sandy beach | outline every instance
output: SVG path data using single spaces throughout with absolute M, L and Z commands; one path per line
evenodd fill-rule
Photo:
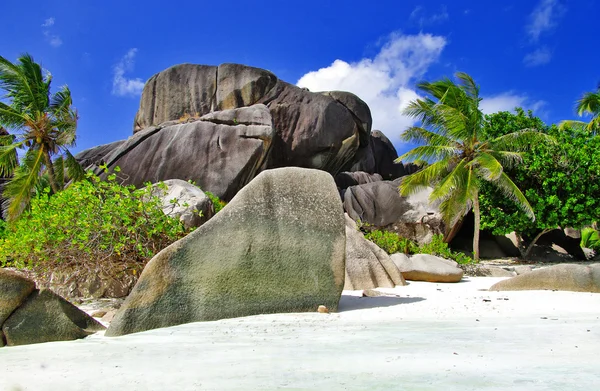
M 189 324 L 114 338 L 105 337 L 100 333 L 78 341 L 49 343 L 0 349 L 0 390 L 269 390 L 273 389 L 312 390 L 596 390 L 600 380 L 600 294 L 547 291 L 489 292 L 485 290 L 502 278 L 466 277 L 461 283 L 443 284 L 412 282 L 408 286 L 377 290 L 390 296 L 362 297 L 361 291 L 345 291 L 341 299 L 339 312 L 331 314 L 310 313 L 265 315 Z

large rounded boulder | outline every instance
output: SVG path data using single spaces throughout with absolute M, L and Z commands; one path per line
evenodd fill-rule
M 553 266 L 534 270 L 530 272 L 508 279 L 499 282 L 493 285 L 489 290 L 494 291 L 540 290 L 551 290 L 600 293 L 600 264 L 588 265 L 560 264 Z
M 333 178 L 323 171 L 295 168 L 282 168 L 263 172 L 237 194 L 226 207 L 194 232 L 163 250 L 148 263 L 136 285 L 115 317 L 106 335 L 115 336 L 196 321 L 206 321 L 257 314 L 314 311 L 322 304 L 332 311 L 336 310 L 344 283 L 345 255 L 345 226 L 342 208 Z

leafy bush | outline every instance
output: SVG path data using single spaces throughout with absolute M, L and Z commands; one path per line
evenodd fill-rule
M 443 235 L 434 235 L 429 243 L 420 246 L 416 243 L 406 238 L 402 238 L 396 233 L 384 230 L 373 230 L 364 234 L 365 238 L 373 242 L 389 254 L 400 252 L 407 254 L 429 254 L 438 256 L 447 259 L 451 259 L 460 264 L 466 264 L 474 262 L 472 258 L 462 253 L 453 251 L 449 248 L 448 244 L 443 241 Z
M 600 252 L 600 233 L 593 228 L 589 227 L 585 228 L 581 231 L 581 247 L 589 248 Z
M 227 203 L 212 193 L 207 191 L 205 193 L 213 203 L 215 214 L 219 212 Z
M 67 189 L 51 196 L 49 189 L 39 194 L 32 200 L 30 209 L 17 220 L 7 224 L 0 240 L 0 266 L 11 266 L 19 268 L 30 268 L 40 271 L 75 268 L 84 268 L 90 271 L 104 269 L 114 275 L 124 271 L 135 274 L 141 270 L 146 262 L 159 251 L 186 234 L 179 220 L 165 215 L 162 210 L 160 199 L 151 196 L 151 186 L 137 190 L 132 186 L 122 186 L 116 182 L 116 174 L 112 173 L 105 182 L 93 174 L 87 174 L 87 180 L 74 183 Z
M 448 243 L 444 243 L 443 236 L 438 234 L 433 236 L 430 242 L 419 247 L 419 253 L 424 254 L 428 254 L 435 255 L 447 259 L 451 259 L 455 261 L 460 264 L 466 264 L 474 262 L 472 258 L 464 254 L 464 253 L 452 251 L 449 247 Z
M 373 230 L 365 234 L 365 238 L 371 241 L 381 248 L 389 254 L 400 252 L 408 254 L 413 254 L 418 249 L 418 245 L 414 242 L 408 239 L 399 237 L 399 235 L 393 232 L 382 230 Z

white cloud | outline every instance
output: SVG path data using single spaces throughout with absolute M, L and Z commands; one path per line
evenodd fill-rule
M 352 92 L 365 101 L 370 107 L 373 119 L 373 129 L 379 129 L 390 135 L 400 134 L 406 127 L 415 124 L 414 120 L 401 114 L 402 109 L 411 101 L 419 97 L 412 87 L 415 81 L 423 76 L 431 64 L 437 61 L 447 42 L 444 37 L 421 33 L 417 35 L 409 35 L 393 34 L 374 58 L 364 58 L 357 62 L 351 63 L 337 59 L 330 66 L 306 74 L 297 82 L 298 86 L 307 88 L 312 91 L 341 90 Z
M 442 5 L 437 13 L 430 15 L 426 15 L 423 6 L 416 6 L 413 10 L 410 15 L 409 20 L 413 21 L 419 24 L 420 28 L 426 25 L 431 25 L 444 22 L 449 19 L 449 16 L 446 5 Z
M 119 96 L 137 96 L 141 94 L 145 83 L 139 78 L 131 79 L 125 78 L 125 73 L 133 70 L 135 56 L 137 52 L 137 48 L 131 48 L 117 63 L 113 69 L 113 85 L 112 94 Z
M 547 47 L 542 47 L 526 55 L 523 60 L 524 64 L 529 67 L 533 67 L 546 64 L 550 62 L 552 57 L 551 51 Z
M 40 26 L 45 27 L 50 27 L 54 25 L 55 21 L 54 17 L 49 17 L 51 18 L 46 19 L 44 23 Z
M 542 115 L 541 110 L 547 104 L 545 101 L 541 100 L 534 101 L 524 94 L 519 94 L 509 91 L 497 95 L 484 97 L 480 103 L 480 108 L 484 114 L 490 114 L 502 111 L 513 111 L 517 107 L 521 107 L 527 110 L 529 109 L 538 115 Z
M 51 33 L 51 27 L 53 27 L 55 23 L 54 17 L 49 17 L 51 18 L 46 19 L 44 23 L 41 26 L 43 27 L 42 31 L 44 36 L 46 40 L 51 46 L 56 48 L 61 46 L 63 42 L 59 35 Z
M 526 30 L 532 42 L 537 42 L 542 34 L 551 30 L 556 27 L 559 18 L 563 16 L 566 10 L 566 8 L 557 0 L 541 0 L 539 2 L 531 14 L 529 24 L 526 26 Z

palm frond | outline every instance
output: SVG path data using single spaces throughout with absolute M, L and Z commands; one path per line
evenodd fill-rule
M 484 152 L 480 152 L 468 165 L 475 169 L 480 176 L 487 181 L 496 181 L 503 172 L 503 167 L 501 163 L 491 154 Z
M 78 181 L 82 180 L 86 177 L 86 173 L 83 167 L 79 163 L 73 155 L 67 150 L 65 150 L 65 164 L 66 172 L 68 176 L 71 181 Z
M 54 94 L 53 95 L 50 101 L 49 108 L 52 113 L 61 113 L 68 112 L 72 104 L 72 99 L 70 89 L 66 85 L 61 87 L 59 91 Z
M 426 146 L 422 146 L 416 147 L 401 156 L 394 161 L 396 164 L 405 160 L 410 162 L 415 161 L 425 160 L 427 161 L 432 160 L 436 160 L 435 161 L 452 157 L 457 155 L 461 152 L 457 147 L 448 146 L 424 145 Z
M 544 144 L 556 144 L 556 140 L 552 136 L 538 131 L 526 129 L 501 136 L 494 139 L 489 142 L 491 149 L 498 151 L 525 151 L 530 149 L 533 145 Z
M 572 128 L 576 129 L 581 128 L 586 128 L 588 125 L 588 123 L 583 121 L 571 120 L 564 120 L 559 123 L 559 129 L 564 130 L 568 128 Z
M 404 177 L 402 177 L 399 188 L 401 196 L 407 196 L 416 193 L 425 188 L 432 186 L 442 178 L 449 173 L 449 159 L 444 159 L 430 165 L 419 171 Z
M 444 135 L 436 133 L 420 127 L 413 126 L 405 130 L 401 135 L 402 140 L 411 142 L 420 143 L 426 143 L 430 145 L 437 146 L 449 146 L 458 147 L 458 143 L 455 141 Z
M 577 101 L 576 108 L 578 115 L 582 116 L 587 113 L 592 115 L 596 116 L 600 114 L 600 91 L 596 92 L 588 92 L 584 94 L 582 98 Z
M 0 124 L 8 128 L 15 129 L 20 129 L 24 127 L 26 123 L 28 118 L 26 114 L 18 111 L 2 102 L 0 102 Z
M 12 221 L 19 217 L 29 204 L 33 191 L 38 180 L 43 163 L 43 152 L 41 148 L 37 150 L 30 150 L 25 156 L 20 166 L 16 169 L 12 180 L 5 185 L 3 195 L 6 199 L 8 203 L 7 212 L 7 219 Z
M 459 188 L 464 185 L 464 180 L 465 176 L 464 173 L 467 163 L 466 159 L 462 159 L 450 172 L 435 186 L 433 191 L 430 196 L 430 200 L 433 202 L 441 199 L 444 200 L 453 196 L 457 190 Z
M 11 176 L 18 165 L 18 158 L 17 149 L 23 146 L 24 142 L 22 141 L 14 144 L 14 135 L 8 135 L 6 136 L 0 136 L 0 177 L 7 177 Z
M 498 179 L 492 182 L 495 186 L 499 188 L 508 198 L 515 202 L 532 221 L 535 221 L 535 217 L 534 212 L 531 206 L 526 198 L 520 190 L 508 176 L 503 172 Z
M 54 179 L 56 184 L 60 189 L 64 189 L 65 185 L 65 164 L 63 156 L 60 156 L 53 161 L 54 175 Z
M 507 168 L 509 169 L 515 167 L 519 164 L 523 162 L 523 152 L 499 151 L 490 150 L 486 152 L 488 153 L 498 160 L 501 164 L 503 168 Z
M 456 178 L 453 180 L 458 184 L 449 197 L 446 197 L 440 205 L 440 211 L 444 220 L 448 226 L 454 226 L 458 220 L 465 216 L 472 207 L 473 203 L 473 198 L 476 194 L 476 190 L 477 182 L 472 169 L 465 166 L 464 165 L 461 170 L 456 173 Z
M 471 76 L 466 73 L 462 72 L 457 72 L 455 75 L 460 82 L 460 84 L 463 88 L 463 89 L 471 98 L 475 99 L 479 99 L 479 93 L 480 89 Z

